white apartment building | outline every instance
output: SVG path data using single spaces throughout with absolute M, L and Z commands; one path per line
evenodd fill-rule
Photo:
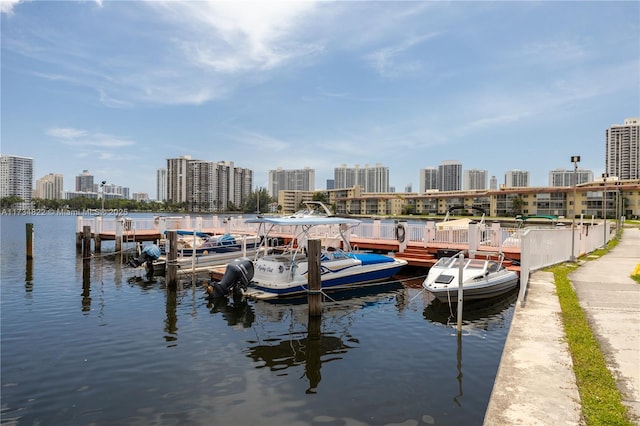
M 557 169 L 549 172 L 549 186 L 551 187 L 574 186 L 574 170 L 569 170 Z M 578 185 L 584 183 L 591 182 L 594 180 L 593 175 L 593 171 L 584 169 L 575 169 L 576 183 Z
M 362 168 L 357 164 L 351 169 L 344 164 L 334 169 L 335 189 L 339 189 L 350 188 L 357 185 L 361 186 L 364 192 L 389 192 L 389 168 L 379 164 L 372 167 L 367 164 Z
M 486 190 L 488 181 L 488 171 L 486 170 L 471 169 L 463 171 L 463 190 Z
M 277 195 L 280 190 L 293 191 L 315 191 L 315 170 L 308 167 L 301 169 L 282 169 L 280 167 L 274 170 L 269 170 L 268 183 L 269 192 L 272 197 L 277 197 Z
M 0 155 L 0 198 L 12 196 L 20 197 L 24 202 L 18 204 L 14 207 L 24 209 L 31 207 L 33 187 L 33 158 L 7 155 Z
M 36 188 L 34 194 L 34 198 L 47 199 L 64 199 L 63 178 L 63 174 L 58 174 L 50 173 L 36 180 Z
M 158 168 L 156 174 L 156 201 L 163 202 L 167 200 L 167 168 Z
M 515 169 L 510 171 L 506 172 L 505 177 L 505 187 L 529 187 L 529 172 Z
M 445 160 L 438 166 L 438 189 L 441 191 L 457 191 L 461 190 L 462 176 L 462 163 L 456 160 Z
M 640 118 L 626 118 L 623 125 L 615 124 L 609 127 L 606 131 L 606 147 L 605 170 L 608 176 L 615 176 L 623 180 L 640 178 Z
M 429 167 L 420 170 L 420 174 L 419 181 L 419 188 L 421 194 L 430 190 L 434 190 L 438 189 L 438 169 L 434 167 Z
M 252 190 L 253 174 L 252 170 L 235 167 L 233 162 L 215 162 L 191 159 L 188 155 L 173 159 L 167 159 L 167 200 L 174 203 L 185 203 L 191 211 L 224 211 L 231 207 L 240 208 L 246 197 L 250 195 Z

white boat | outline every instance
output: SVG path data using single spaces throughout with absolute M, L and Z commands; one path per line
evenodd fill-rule
M 349 231 L 360 224 L 360 220 L 330 216 L 323 214 L 296 214 L 286 217 L 260 217 L 248 220 L 247 223 L 259 223 L 258 235 L 262 236 L 263 242 L 273 241 L 273 236 L 279 233 L 291 235 L 291 241 L 287 246 L 280 249 L 271 248 L 271 253 L 257 256 L 253 261 L 253 275 L 250 279 L 245 295 L 258 299 L 265 299 L 306 294 L 308 285 L 308 270 L 307 241 L 313 238 L 321 238 L 321 250 L 320 263 L 321 285 L 323 291 L 357 288 L 382 282 L 389 280 L 407 264 L 407 260 L 397 259 L 392 256 L 372 253 L 362 253 L 353 251 L 349 243 Z
M 423 283 L 423 287 L 442 302 L 451 303 L 458 303 L 458 290 L 460 283 L 460 275 L 462 279 L 463 301 L 471 300 L 486 299 L 502 295 L 517 287 L 519 278 L 516 272 L 506 269 L 503 264 L 504 256 L 501 252 L 476 252 L 470 256 L 464 257 L 466 253 L 462 252 L 450 257 L 442 257 L 430 268 L 427 276 Z
M 224 265 L 237 258 L 255 256 L 259 251 L 261 240 L 257 235 L 246 235 L 234 234 L 212 235 L 191 231 L 180 231 L 177 243 L 177 256 L 176 263 L 179 269 L 197 272 L 207 271 L 212 267 Z M 154 263 L 155 273 L 164 273 L 166 269 L 166 254 L 168 246 L 167 240 L 163 240 L 161 247 L 162 254 Z

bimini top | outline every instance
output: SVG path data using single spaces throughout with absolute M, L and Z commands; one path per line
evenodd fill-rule
M 344 224 L 353 225 L 361 223 L 361 221 L 356 219 L 346 218 L 332 216 L 330 217 L 258 217 L 254 219 L 250 219 L 246 220 L 246 223 L 261 223 L 285 226 L 306 226 L 325 225 Z

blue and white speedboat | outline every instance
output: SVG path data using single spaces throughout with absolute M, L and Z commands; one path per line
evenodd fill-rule
M 265 299 L 303 294 L 307 292 L 309 267 L 307 253 L 307 240 L 314 238 L 321 239 L 320 273 L 322 290 L 326 291 L 356 288 L 380 283 L 391 280 L 408 262 L 388 255 L 354 252 L 349 243 L 349 234 L 352 229 L 360 224 L 360 220 L 330 216 L 302 214 L 285 217 L 259 217 L 246 222 L 259 224 L 259 234 L 265 242 L 273 241 L 273 237 L 281 233 L 292 236 L 289 245 L 280 249 L 271 248 L 271 254 L 259 255 L 253 262 L 254 274 L 246 292 L 247 296 L 259 299 Z

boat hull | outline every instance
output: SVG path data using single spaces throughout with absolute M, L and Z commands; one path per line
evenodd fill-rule
M 506 273 L 492 279 L 474 283 L 463 283 L 463 301 L 472 300 L 488 299 L 500 296 L 509 292 L 518 286 L 518 276 L 514 273 Z M 458 299 L 458 290 L 459 284 L 455 281 L 446 286 L 442 286 L 425 284 L 424 288 L 434 295 L 439 301 L 447 303 L 457 303 Z
M 406 264 L 405 260 L 393 259 L 380 263 L 368 264 L 364 265 L 356 259 L 350 259 L 343 262 L 321 262 L 321 287 L 323 291 L 332 291 L 376 285 L 392 279 Z M 293 273 L 293 279 L 288 279 L 291 270 L 285 270 L 281 273 L 274 272 L 280 267 L 275 261 L 273 265 L 264 262 L 258 264 L 256 268 L 256 275 L 249 288 L 248 295 L 261 298 L 285 297 L 299 295 L 307 292 L 308 286 L 306 267 L 305 263 L 300 263 L 299 270 Z

